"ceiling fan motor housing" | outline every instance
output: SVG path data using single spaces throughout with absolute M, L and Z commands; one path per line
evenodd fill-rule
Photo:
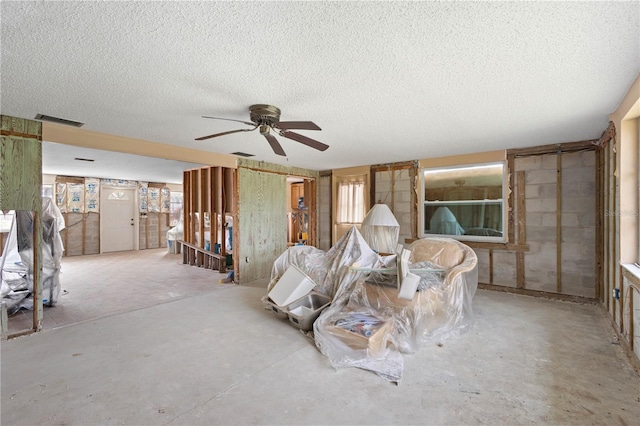
M 271 105 L 261 104 L 258 104 L 249 106 L 250 117 L 251 121 L 256 124 L 261 125 L 275 126 L 280 120 L 280 116 L 281 112 L 279 108 Z

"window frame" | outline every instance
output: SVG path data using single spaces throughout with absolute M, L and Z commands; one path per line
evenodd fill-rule
M 500 161 L 492 161 L 481 163 L 462 164 L 432 167 L 423 167 L 419 169 L 420 172 L 418 181 L 419 194 L 418 223 L 419 228 L 418 233 L 420 238 L 438 237 L 439 238 L 450 238 L 462 241 L 496 243 L 508 243 L 508 217 L 509 187 L 508 170 L 506 161 L 502 160 Z M 479 202 L 491 201 L 493 203 L 501 203 L 502 236 L 455 235 L 453 234 L 433 234 L 425 232 L 425 205 L 443 205 L 452 204 L 458 202 L 462 204 L 470 204 L 474 201 Z M 494 165 L 502 165 L 502 198 L 498 199 L 482 200 L 463 200 L 441 201 L 429 201 L 425 200 L 426 193 L 425 172 L 441 171 L 459 169 L 467 169 L 491 166 Z

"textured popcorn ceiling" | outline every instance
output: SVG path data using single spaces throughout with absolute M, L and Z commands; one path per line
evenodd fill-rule
M 37 112 L 83 122 L 89 130 L 223 153 L 241 151 L 255 154 L 255 159 L 314 169 L 327 169 L 598 138 L 607 125 L 608 114 L 614 111 L 640 71 L 640 2 L 569 2 L 410 2 L 1 2 L 1 113 L 33 119 Z M 246 127 L 239 123 L 202 119 L 201 114 L 248 120 L 247 106 L 256 103 L 272 104 L 282 109 L 282 121 L 312 120 L 324 130 L 299 132 L 331 145 L 328 151 L 319 152 L 278 136 L 288 158 L 276 156 L 258 132 L 236 134 L 197 143 L 195 137 Z

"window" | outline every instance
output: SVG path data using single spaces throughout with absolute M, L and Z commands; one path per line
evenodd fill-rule
M 109 192 L 108 196 L 108 200 L 115 200 L 128 201 L 129 197 L 127 193 L 123 191 L 120 191 L 114 190 Z
M 44 198 L 53 198 L 53 184 L 43 184 L 41 187 L 41 196 Z
M 183 201 L 183 193 L 179 192 L 175 192 L 171 191 L 170 196 L 170 220 L 169 224 L 172 228 L 177 225 L 181 219 L 182 215 Z
M 365 183 L 362 181 L 350 181 L 348 182 L 339 182 L 338 185 L 337 212 L 337 222 L 340 224 L 354 224 L 361 223 L 364 218 L 364 207 L 365 202 L 364 197 L 364 193 Z
M 492 163 L 469 166 L 426 169 L 422 170 L 422 181 L 423 207 L 421 212 L 422 234 L 435 236 L 444 235 L 462 240 L 488 241 L 505 242 L 505 212 L 504 163 Z

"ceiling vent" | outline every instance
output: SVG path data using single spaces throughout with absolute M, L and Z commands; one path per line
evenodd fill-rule
M 235 155 L 243 157 L 250 157 L 254 156 L 254 154 L 250 154 L 242 152 L 235 152 L 230 154 Z
M 50 116 L 42 114 L 37 114 L 35 117 L 36 120 L 48 121 L 53 123 L 67 125 L 77 127 L 82 127 L 85 123 L 69 120 L 52 116 Z
M 74 160 L 81 161 L 89 162 L 93 162 L 96 160 L 92 159 L 89 159 L 76 157 L 75 159 L 74 157 Z

